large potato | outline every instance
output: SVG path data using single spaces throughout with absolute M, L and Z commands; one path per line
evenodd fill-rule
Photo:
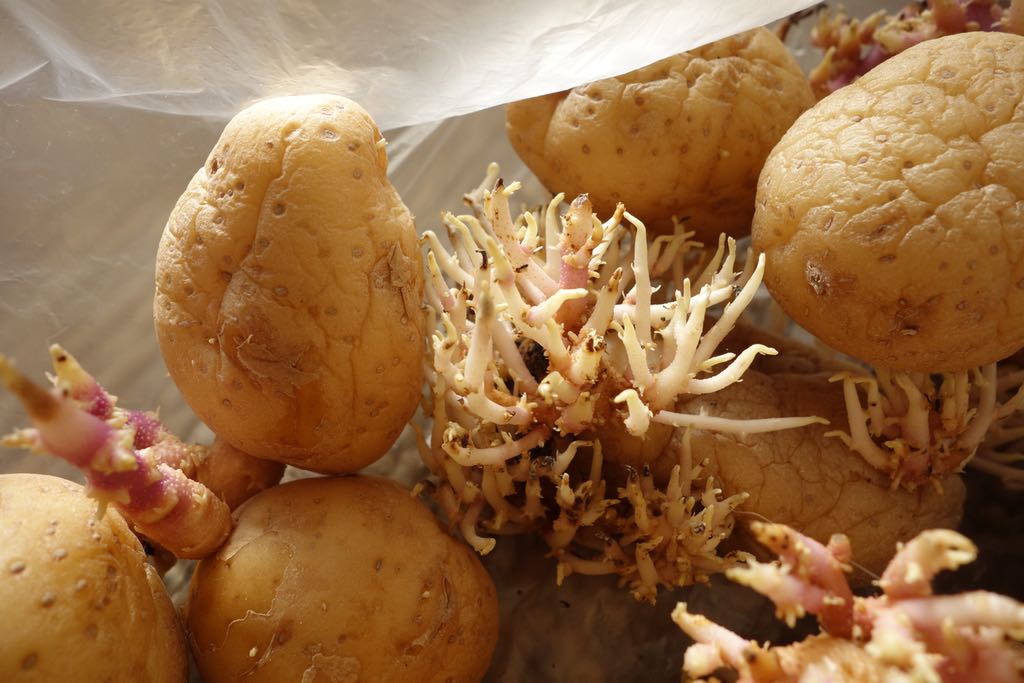
M 888 60 L 862 78 L 825 98 L 796 122 L 770 154 L 760 180 L 753 230 L 754 247 L 767 255 L 766 285 L 789 315 L 829 345 L 875 365 L 914 371 L 952 371 L 990 363 L 1024 346 L 1024 109 L 1024 37 L 999 33 L 975 32 L 926 41 Z
M 815 102 L 811 87 L 786 47 L 770 31 L 760 29 L 727 38 L 617 77 L 601 80 L 562 92 L 509 104 L 507 111 L 507 134 L 517 153 L 548 189 L 572 197 L 587 192 L 598 214 L 609 215 L 619 202 L 653 229 L 672 231 L 671 216 L 689 216 L 688 229 L 696 230 L 699 237 L 714 244 L 723 231 L 737 236 L 749 234 L 758 174 L 769 151 L 797 116 Z
M 442 529 L 430 511 L 406 490 L 390 480 L 357 476 L 299 480 L 258 493 L 236 511 L 237 526 L 219 553 L 200 562 L 192 581 L 186 617 L 193 651 L 206 683 L 237 681 L 267 682 L 292 681 L 457 683 L 480 680 L 486 670 L 497 640 L 498 614 L 495 585 L 471 550 Z
M 103 517 L 97 518 L 97 502 L 87 497 L 81 485 L 51 476 L 28 474 L 0 475 L 0 603 L 5 623 L 0 641 L 0 681 L 120 681 L 185 682 L 187 671 L 186 651 L 173 606 L 158 573 L 148 564 L 141 544 L 115 509 L 108 509 Z
M 203 168 L 199 170 L 173 210 L 160 243 L 156 272 L 155 322 L 161 349 L 170 373 L 192 408 L 220 437 L 245 452 L 323 472 L 353 471 L 373 461 L 390 447 L 415 408 L 422 379 L 422 271 L 412 217 L 386 177 L 387 161 L 381 134 L 368 114 L 355 103 L 340 97 L 320 95 L 265 100 L 241 112 L 227 126 Z

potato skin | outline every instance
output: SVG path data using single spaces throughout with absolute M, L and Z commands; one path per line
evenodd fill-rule
M 749 234 L 757 177 L 768 152 L 798 115 L 815 102 L 811 88 L 792 55 L 771 31 L 756 29 L 668 58 L 625 75 L 601 80 L 563 92 L 513 103 L 507 106 L 507 135 L 518 154 L 551 192 L 564 192 L 569 197 L 588 192 L 598 214 L 609 215 L 620 201 L 652 229 L 670 233 L 672 215 L 691 217 L 686 228 L 697 231 L 698 237 L 714 245 L 722 231 L 737 236 Z
M 1024 345 L 1024 140 L 1024 38 L 1004 33 L 974 32 L 925 41 L 896 56 L 818 103 L 795 123 L 771 153 L 760 177 L 753 228 L 754 247 L 767 255 L 765 283 L 790 317 L 832 347 L 877 366 L 924 372 L 951 371 L 983 365 L 1001 359 Z
M 0 599 L 7 624 L 0 645 L 0 680 L 11 682 L 94 681 L 124 681 L 185 682 L 187 674 L 187 660 L 184 642 L 173 605 L 156 570 L 148 564 L 142 546 L 117 511 L 109 507 L 102 518 L 96 519 L 97 502 L 87 497 L 80 485 L 54 476 L 32 474 L 0 474 Z
M 351 472 L 373 462 L 390 447 L 415 409 L 422 380 L 422 270 L 413 218 L 386 177 L 387 161 L 380 132 L 368 114 L 354 102 L 332 95 L 266 99 L 235 116 L 171 213 L 157 252 L 155 312 L 157 335 L 168 370 L 192 409 L 217 435 L 244 452 L 322 472 Z
M 192 581 L 186 618 L 193 652 L 206 683 L 229 681 L 299 681 L 365 682 L 412 681 L 431 683 L 479 681 L 484 675 L 497 641 L 498 609 L 494 584 L 470 548 L 448 535 L 426 507 L 395 482 L 374 477 L 352 476 L 297 480 L 259 493 L 236 510 L 237 527 L 219 553 L 200 562 Z
M 833 533 L 844 533 L 850 538 L 856 562 L 879 575 L 896 551 L 897 542 L 905 542 L 928 528 L 955 528 L 961 520 L 966 487 L 957 475 L 941 479 L 941 492 L 932 486 L 922 486 L 913 491 L 892 488 L 890 476 L 871 467 L 862 457 L 848 449 L 837 437 L 826 437 L 825 432 L 846 426 L 847 421 L 841 383 L 828 383 L 831 373 L 766 375 L 749 369 L 742 381 L 716 393 L 687 399 L 677 407 L 681 412 L 696 413 L 703 409 L 712 415 L 745 419 L 791 416 L 819 415 L 832 423 L 744 437 L 696 430 L 691 435 L 692 452 L 709 459 L 708 470 L 725 496 L 746 492 L 751 495 L 738 510 L 753 512 L 775 523 L 787 524 L 825 544 Z M 677 459 L 672 449 L 654 467 L 664 477 Z M 672 447 L 678 447 L 679 431 Z

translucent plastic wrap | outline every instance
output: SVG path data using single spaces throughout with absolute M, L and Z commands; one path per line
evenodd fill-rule
M 108 104 L 162 113 L 225 119 L 255 97 L 330 91 L 356 99 L 373 114 L 382 129 L 433 121 L 619 74 L 687 49 L 771 21 L 813 3 L 803 0 L 737 0 L 717 5 L 696 0 L 521 2 L 375 2 L 365 0 L 331 3 L 311 0 L 189 3 L 104 1 L 83 4 L 5 0 L 6 26 L 2 27 L 0 89 L 23 85 L 39 96 L 61 102 Z

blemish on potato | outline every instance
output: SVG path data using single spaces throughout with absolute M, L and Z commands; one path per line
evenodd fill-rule
M 45 608 L 50 607 L 55 604 L 56 600 L 56 594 L 48 591 L 41 596 L 40 601 L 40 605 Z
M 38 661 L 38 657 L 37 653 L 32 652 L 34 653 L 30 653 L 23 658 L 20 666 L 23 671 L 27 671 L 33 669 L 37 665 Z
M 359 168 L 357 168 L 352 171 L 352 177 L 357 180 L 362 178 L 363 174 L 363 171 Z
M 276 296 L 280 297 L 284 297 L 288 295 L 288 289 L 283 286 L 276 286 L 273 291 Z
M 69 552 L 64 548 L 61 547 L 54 550 L 52 555 L 53 559 L 58 561 L 66 558 Z
M 382 570 L 383 564 L 383 559 L 377 559 L 375 562 L 374 567 L 376 572 L 378 573 Z

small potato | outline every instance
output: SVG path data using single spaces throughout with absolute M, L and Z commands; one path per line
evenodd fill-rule
M 87 497 L 81 485 L 52 476 L 29 474 L 0 474 L 0 603 L 5 624 L 0 642 L 0 681 L 142 681 L 184 683 L 188 671 L 185 647 L 173 606 L 157 571 L 147 563 L 143 548 L 120 515 L 112 508 L 97 519 L 97 502 Z
M 722 231 L 739 237 L 749 233 L 758 174 L 768 153 L 792 122 L 815 101 L 809 84 L 792 55 L 773 33 L 759 28 L 679 54 L 627 74 L 590 83 L 567 91 L 513 103 L 507 107 L 507 134 L 517 153 L 550 191 L 563 191 L 569 198 L 587 192 L 599 215 L 609 215 L 620 201 L 652 230 L 672 231 L 671 216 L 689 216 L 688 229 L 696 230 L 698 238 L 714 244 Z
M 386 177 L 387 161 L 380 132 L 366 111 L 350 100 L 327 95 L 267 99 L 241 112 L 228 124 L 203 168 L 197 172 L 168 220 L 157 254 L 155 312 L 157 335 L 168 370 L 192 409 L 216 434 L 243 452 L 323 472 L 352 472 L 379 458 L 393 443 L 416 406 L 422 379 L 423 323 L 421 312 L 422 270 L 413 218 Z
M 1021 104 L 1024 93 L 1024 38 L 1006 33 L 974 32 L 926 41 L 884 62 L 854 83 L 825 98 L 793 125 L 769 156 L 760 179 L 753 228 L 753 246 L 768 257 L 764 283 L 792 319 L 834 348 L 877 366 L 920 372 L 954 371 L 984 365 L 1003 358 L 1024 345 L 1024 123 Z
M 473 552 L 442 529 L 430 511 L 406 490 L 390 480 L 360 476 L 298 480 L 259 493 L 236 510 L 237 527 L 217 554 L 200 562 L 192 581 L 186 616 L 191 645 L 205 683 L 303 681 L 455 683 L 481 680 L 497 642 L 498 612 L 495 586 Z

